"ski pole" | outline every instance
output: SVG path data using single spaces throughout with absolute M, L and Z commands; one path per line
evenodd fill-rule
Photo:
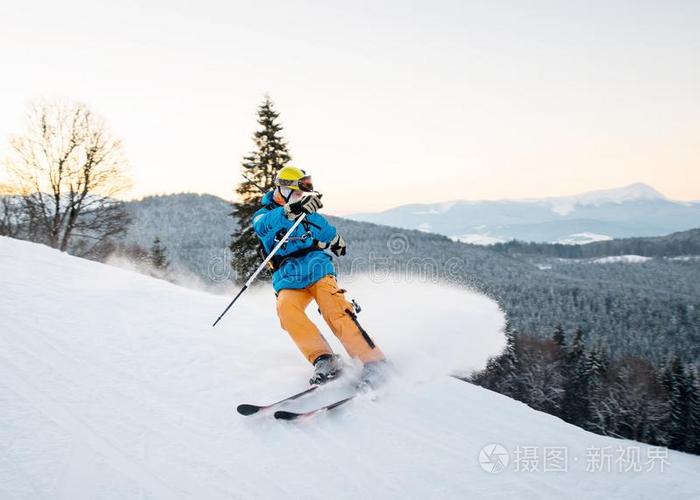
M 271 251 L 253 274 L 249 278 L 241 289 L 213 324 L 212 327 L 215 327 L 217 324 L 254 280 L 272 258 L 275 254 L 286 241 L 292 233 L 307 216 L 304 212 L 295 222 L 287 232 Z

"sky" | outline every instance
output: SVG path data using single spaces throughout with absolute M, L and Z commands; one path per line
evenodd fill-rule
M 0 3 L 0 156 L 5 156 L 9 137 L 22 130 L 27 104 L 40 98 L 77 99 L 105 117 L 114 133 L 124 141 L 134 181 L 127 198 L 176 192 L 211 193 L 233 201 L 242 157 L 252 150 L 257 106 L 268 92 L 276 104 L 295 165 L 311 172 L 329 213 L 343 214 L 379 210 L 406 203 L 469 199 L 530 198 L 565 195 L 645 181 L 672 199 L 700 201 L 700 2 L 690 1 L 355 1 L 186 2 L 182 1 L 10 1 Z

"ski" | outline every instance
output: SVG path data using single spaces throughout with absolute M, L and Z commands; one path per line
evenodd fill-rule
M 313 392 L 320 387 L 317 385 L 313 385 L 305 390 L 293 395 L 267 405 L 240 404 L 237 408 L 238 413 L 242 415 L 247 416 L 255 414 L 262 410 L 266 410 L 290 401 L 295 400 Z
M 357 395 L 355 394 L 327 405 L 305 412 L 294 412 L 282 410 L 276 411 L 274 414 L 275 419 L 284 420 L 294 420 L 303 417 L 308 417 L 320 412 L 333 409 L 342 405 L 352 400 Z

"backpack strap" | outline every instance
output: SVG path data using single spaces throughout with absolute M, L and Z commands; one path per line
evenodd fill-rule
M 302 248 L 290 253 L 283 256 L 279 256 L 275 255 L 270 261 L 273 272 L 281 268 L 284 263 L 291 259 L 295 259 L 303 257 L 311 253 L 316 252 L 322 252 L 323 250 L 318 247 L 318 241 L 313 239 L 313 242 L 309 247 Z

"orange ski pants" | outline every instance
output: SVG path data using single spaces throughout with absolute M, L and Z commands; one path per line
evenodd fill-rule
M 317 327 L 304 313 L 311 300 L 315 300 L 324 319 L 336 337 L 340 340 L 350 357 L 359 359 L 364 363 L 385 359 L 383 353 L 359 324 L 356 319 L 353 304 L 345 298 L 344 291 L 338 287 L 335 277 L 328 275 L 306 288 L 302 289 L 284 289 L 279 292 L 277 298 L 277 312 L 282 328 L 287 331 L 299 349 L 309 362 L 313 363 L 319 355 L 332 353 L 333 351 Z

